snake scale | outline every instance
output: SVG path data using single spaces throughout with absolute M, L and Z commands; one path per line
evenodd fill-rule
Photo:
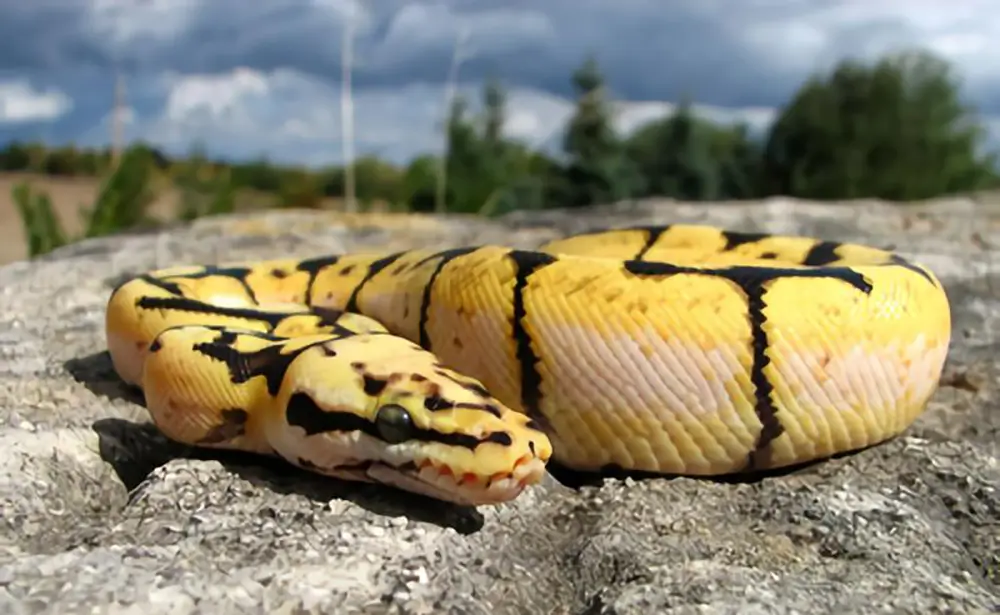
M 697 476 L 743 473 L 790 466 L 864 448 L 896 436 L 915 420 L 938 385 L 950 342 L 951 314 L 943 286 L 930 270 L 887 250 L 808 237 L 737 232 L 699 224 L 597 229 L 554 240 L 533 251 L 493 245 L 438 250 L 426 249 L 162 269 L 134 276 L 114 289 L 106 311 L 107 346 L 121 379 L 142 389 L 154 423 L 167 437 L 190 445 L 234 449 L 278 456 L 299 467 L 344 479 L 380 483 L 469 506 L 506 502 L 542 478 L 549 460 L 579 472 L 615 468 L 646 473 Z

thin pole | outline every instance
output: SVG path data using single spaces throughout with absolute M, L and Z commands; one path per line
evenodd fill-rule
M 354 130 L 353 103 L 351 79 L 353 56 L 353 16 L 346 17 L 342 46 L 342 75 L 341 98 L 342 152 L 344 163 L 344 176 L 345 206 L 347 211 L 353 213 L 357 211 L 355 188 L 354 159 Z
M 451 62 L 445 87 L 445 119 L 443 127 L 443 138 L 444 142 L 442 154 L 439 160 L 435 206 L 436 213 L 444 213 L 446 209 L 447 163 L 450 150 L 450 138 L 449 121 L 453 103 L 455 97 L 459 63 L 461 59 L 461 48 L 467 35 L 466 31 L 462 30 L 456 39 Z
M 117 168 L 124 146 L 125 98 L 125 90 L 124 79 L 120 68 L 116 68 L 115 77 L 114 100 L 113 104 L 111 128 L 111 163 L 112 169 Z

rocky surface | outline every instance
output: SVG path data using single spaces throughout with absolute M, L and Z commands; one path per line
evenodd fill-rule
M 87 241 L 39 260 L 0 267 L 0 489 L 3 517 L 0 550 L 0 609 L 5 613 L 412 613 L 587 613 L 996 612 L 1000 607 L 1000 410 L 996 334 L 1000 326 L 1000 266 L 993 261 L 1000 241 L 1000 207 L 956 199 L 903 208 L 871 202 L 824 206 L 778 199 L 752 205 L 645 202 L 573 212 L 524 213 L 501 220 L 359 217 L 284 212 L 224 220 L 205 220 L 167 232 Z M 680 221 L 709 222 L 739 229 L 805 233 L 891 245 L 928 264 L 942 277 L 954 306 L 954 343 L 943 384 L 927 411 L 904 437 L 875 448 L 752 484 L 697 480 L 606 481 L 602 486 L 571 488 L 551 480 L 508 505 L 471 511 L 380 489 L 325 480 L 256 459 L 195 453 L 168 443 L 146 424 L 145 412 L 119 385 L 103 352 L 103 310 L 110 284 L 124 273 L 184 261 L 204 262 L 378 248 L 501 242 L 530 246 L 556 234 L 591 226 Z

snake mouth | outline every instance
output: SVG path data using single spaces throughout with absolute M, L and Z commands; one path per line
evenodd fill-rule
M 518 460 L 509 471 L 485 475 L 472 472 L 455 472 L 451 467 L 426 459 L 418 462 L 410 461 L 397 466 L 384 461 L 372 460 L 346 466 L 337 466 L 329 470 L 330 474 L 349 475 L 353 478 L 387 485 L 433 498 L 461 505 L 471 506 L 500 504 L 514 499 L 529 486 L 538 483 L 545 473 L 545 463 L 535 457 L 526 454 Z

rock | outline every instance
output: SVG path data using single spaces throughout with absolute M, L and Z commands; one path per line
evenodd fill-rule
M 778 198 L 750 205 L 643 201 L 577 211 L 523 212 L 500 219 L 358 216 L 311 212 L 272 212 L 199 221 L 166 231 L 85 241 L 31 262 L 16 262 L 0 269 L 0 308 L 7 324 L 0 333 L 0 476 L 4 532 L 0 554 L 0 602 L 5 612 L 214 613 L 582 613 L 996 612 L 1000 607 L 1000 419 L 996 333 L 1000 327 L 1000 267 L 993 260 L 1000 241 L 1000 208 L 966 198 L 904 206 L 881 203 L 813 204 Z M 551 478 L 509 505 L 471 511 L 375 487 L 326 480 L 254 457 L 196 452 L 168 442 L 147 424 L 143 408 L 119 385 L 103 347 L 103 310 L 111 285 L 125 274 L 174 263 L 308 255 L 339 251 L 502 242 L 528 247 L 560 234 L 598 225 L 704 221 L 737 229 L 805 233 L 893 246 L 932 267 L 942 277 L 954 307 L 954 341 L 943 384 L 925 413 L 903 437 L 865 451 L 750 484 L 703 480 L 607 480 L 602 485 L 570 488 Z

